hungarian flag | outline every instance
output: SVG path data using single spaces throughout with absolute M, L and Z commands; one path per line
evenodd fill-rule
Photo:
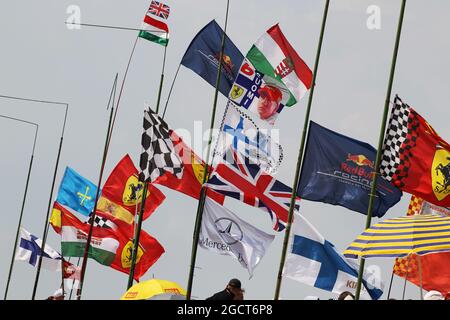
M 162 3 L 156 1 L 152 1 L 148 10 L 144 18 L 143 24 L 139 33 L 139 37 L 162 45 L 167 46 L 169 39 L 169 30 L 167 25 L 164 21 L 168 19 L 170 12 L 170 7 Z
M 128 223 L 132 223 L 136 212 L 139 212 L 144 185 L 138 181 L 138 172 L 129 155 L 127 153 L 115 167 L 102 188 L 102 196 L 99 200 L 97 205 L 98 209 Z M 165 199 L 164 195 L 161 191 L 151 184 L 149 184 L 147 194 L 143 219 L 148 218 Z M 138 206 L 138 210 L 136 211 L 136 205 Z
M 282 95 L 278 100 L 282 105 L 291 106 L 298 102 L 306 93 L 310 89 L 312 81 L 312 72 L 287 40 L 281 30 L 278 23 L 266 31 L 251 48 L 245 57 L 256 69 L 264 75 L 263 79 L 268 87 L 269 86 L 273 89 L 267 94 L 269 98 Z
M 60 223 L 59 228 L 61 236 L 61 252 L 63 257 L 83 257 L 85 251 L 87 238 L 89 233 L 90 225 L 82 222 L 70 212 L 55 202 L 54 211 L 56 208 L 55 215 L 59 210 L 60 216 Z M 116 257 L 116 253 L 119 247 L 119 238 L 115 230 L 108 228 L 104 228 L 94 227 L 88 253 L 88 257 L 92 258 L 101 264 L 109 266 L 112 264 Z M 52 223 L 55 223 L 55 218 Z
M 440 137 L 432 127 L 412 108 L 396 96 L 390 117 L 383 148 L 383 156 L 380 168 L 381 174 L 389 181 L 402 190 L 415 195 L 431 203 L 445 207 L 450 207 L 450 197 L 446 197 L 450 194 L 450 145 Z
M 177 153 L 183 164 L 184 170 L 183 168 L 181 179 L 168 172 L 158 178 L 154 183 L 162 185 L 185 194 L 194 198 L 199 199 L 204 176 L 204 162 L 193 150 L 189 148 L 175 132 L 171 130 L 170 133 L 172 142 Z M 207 190 L 207 196 L 222 205 L 224 201 L 224 196 L 212 190 Z M 210 167 L 209 173 L 214 170 Z

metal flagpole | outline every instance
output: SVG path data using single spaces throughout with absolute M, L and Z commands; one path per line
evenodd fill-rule
M 223 34 L 222 33 L 220 56 L 219 54 L 218 72 L 216 80 L 215 91 L 212 114 L 211 117 L 210 130 L 207 148 L 206 160 L 204 165 L 203 186 L 207 180 L 209 169 L 209 161 L 211 149 L 212 135 L 214 126 L 217 103 L 222 69 L 222 63 L 225 43 L 225 39 L 227 27 L 229 7 L 229 0 L 227 0 L 225 23 Z M 197 252 L 200 229 L 206 195 L 206 191 L 205 187 L 202 187 L 197 209 L 195 225 L 193 237 L 190 268 L 188 282 L 186 298 L 189 301 L 191 297 L 193 278 Z
M 388 293 L 387 298 L 387 300 L 389 300 L 392 286 L 393 282 L 394 274 L 394 272 L 392 272 L 390 282 Z
M 90 244 L 92 238 L 93 228 L 95 221 L 97 206 L 98 199 L 100 194 L 100 188 L 103 176 L 107 155 L 107 150 L 109 142 L 110 137 L 110 133 L 114 109 L 115 96 L 118 78 L 118 74 L 116 73 L 112 89 L 110 95 L 107 107 L 107 110 L 111 104 L 112 105 L 109 120 L 108 127 L 105 140 L 105 144 L 104 149 L 100 170 L 95 199 L 93 211 L 90 217 L 90 226 L 83 257 L 82 266 L 80 274 L 79 288 L 77 290 L 77 300 L 81 299 L 84 278 L 87 265 L 88 255 Z
M 11 120 L 18 121 L 23 123 L 30 124 L 35 126 L 35 132 L 33 145 L 31 157 L 30 159 L 28 171 L 21 209 L 16 233 L 15 241 L 12 254 L 8 277 L 4 296 L 4 300 L 8 299 L 7 298 L 8 291 L 15 260 L 15 256 L 19 237 L 20 229 L 22 222 L 23 214 L 26 201 L 29 182 L 34 157 L 34 153 L 36 144 L 39 125 L 33 122 L 7 116 L 0 115 L 1 118 L 5 118 Z
M 384 110 L 380 130 L 375 166 L 370 195 L 366 223 L 366 230 L 370 227 L 371 223 L 372 213 L 376 192 L 377 184 L 377 177 L 379 176 L 379 172 L 386 125 L 393 82 L 398 52 L 401 33 L 404 15 L 406 0 L 402 0 L 398 24 L 396 37 L 392 60 L 388 86 L 386 96 Z M 357 287 L 354 299 L 359 300 L 364 269 L 365 259 L 361 258 L 358 276 Z
M 304 150 L 306 137 L 309 121 L 315 86 L 322 45 L 330 0 L 326 0 L 324 10 L 319 40 L 317 50 L 314 67 L 312 83 L 306 111 L 299 152 L 295 175 L 292 190 L 289 212 L 283 245 L 278 274 L 274 299 L 278 300 L 280 294 L 283 268 L 285 263 L 287 249 L 288 245 L 291 226 L 292 222 L 296 199 L 303 154 Z
M 33 99 L 4 95 L 0 95 L 0 98 L 13 99 L 15 100 L 32 102 L 50 104 L 57 105 L 61 105 L 65 106 L 65 112 L 64 119 L 60 141 L 56 161 L 51 189 L 50 194 L 48 206 L 46 219 L 44 229 L 44 233 L 42 238 L 41 251 L 39 256 L 39 260 L 37 268 L 37 272 L 34 285 L 32 299 L 34 300 L 35 295 L 38 283 L 42 261 L 42 256 L 44 249 L 46 241 L 48 220 L 49 220 L 49 215 L 53 193 L 54 186 L 58 169 L 59 161 L 63 142 L 63 138 L 66 124 L 69 105 L 68 103 L 57 102 L 53 101 Z
M 406 273 L 404 283 L 402 298 L 403 301 L 405 297 L 405 295 L 406 287 L 408 275 L 409 274 L 410 260 L 410 255 L 408 255 L 407 258 L 407 262 Z
M 148 187 L 148 183 L 144 181 L 144 189 L 143 189 L 141 205 L 138 217 L 137 218 L 137 224 L 135 224 L 135 232 L 134 237 L 132 254 L 131 261 L 129 276 L 127 288 L 128 290 L 133 284 L 133 280 L 136 263 L 137 256 L 138 252 L 140 235 L 142 227 L 143 214 L 145 210 L 145 204 L 147 196 Z M 165 46 L 164 51 L 161 75 L 156 107 L 156 114 L 158 114 L 159 110 L 161 94 L 163 85 L 164 75 L 166 56 L 167 46 Z
M 69 300 L 71 300 L 72 295 L 73 291 L 73 287 L 75 283 L 76 280 L 74 278 L 72 282 L 72 287 L 69 289 L 71 289 L 70 292 Z M 79 262 L 80 264 L 81 257 L 78 257 L 77 266 L 78 268 L 79 266 Z
M 77 23 L 69 22 L 65 22 L 66 25 L 84 26 L 93 27 L 104 28 L 121 30 L 136 31 L 142 31 L 142 29 L 128 27 L 116 26 L 105 25 L 93 24 Z M 146 31 L 154 33 L 166 33 L 166 31 L 156 30 L 144 30 Z

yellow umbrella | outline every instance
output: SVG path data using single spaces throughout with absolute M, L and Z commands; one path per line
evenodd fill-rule
M 143 281 L 139 283 L 134 285 L 122 296 L 120 300 L 145 300 L 153 298 L 158 298 L 158 296 L 164 296 L 168 299 L 184 299 L 186 292 L 181 286 L 174 282 L 158 279 L 150 279 L 152 280 Z

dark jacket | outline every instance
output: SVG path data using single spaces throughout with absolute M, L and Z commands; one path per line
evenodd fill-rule
M 206 299 L 207 300 L 233 300 L 234 296 L 234 294 L 229 291 L 230 290 L 225 289 L 224 290 L 216 293 L 212 296 Z

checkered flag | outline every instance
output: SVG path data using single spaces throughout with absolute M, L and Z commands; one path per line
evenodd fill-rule
M 396 95 L 394 102 L 384 142 L 382 160 L 380 166 L 380 172 L 385 179 L 389 181 L 395 180 L 399 172 L 405 169 L 405 159 L 409 149 L 406 147 L 416 140 L 412 136 L 412 130 L 407 126 L 411 121 L 410 116 L 412 112 L 410 107 L 406 104 Z
M 144 111 L 144 118 L 143 125 L 144 131 L 142 135 L 142 144 L 143 152 L 140 158 L 140 166 L 141 172 L 139 176 L 139 181 L 152 182 L 167 172 L 171 173 L 181 180 L 183 169 L 183 164 L 174 147 L 171 137 L 171 129 L 169 129 L 167 124 L 155 113 L 149 108 Z

